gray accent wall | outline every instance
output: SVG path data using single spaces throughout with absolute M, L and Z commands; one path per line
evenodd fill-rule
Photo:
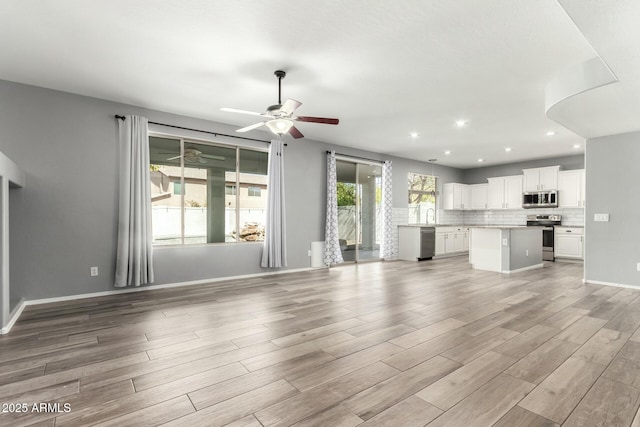
M 585 225 L 585 279 L 595 281 L 636 286 L 640 286 L 640 274 L 637 270 L 637 264 L 640 260 L 640 132 L 629 133 L 589 139 L 586 146 L 586 200 Z M 609 222 L 594 222 L 594 214 L 606 214 L 610 215 Z
M 467 169 L 463 170 L 463 179 L 462 183 L 471 184 L 486 183 L 488 177 L 493 177 L 522 175 L 522 169 L 561 165 L 561 170 L 572 170 L 584 168 L 584 155 L 579 155 L 558 157 L 543 159 L 538 159 L 527 161 L 486 167 Z
M 0 80 L 0 150 L 22 167 L 26 174 L 26 188 L 11 195 L 11 252 L 12 302 L 99 292 L 113 290 L 117 220 L 117 124 L 114 114 L 141 114 L 151 121 L 230 134 L 235 134 L 235 126 L 161 112 L 88 97 Z M 407 172 L 436 173 L 442 182 L 459 182 L 464 178 L 461 170 L 337 146 L 307 139 L 295 140 L 288 139 L 285 161 L 288 269 L 308 268 L 311 262 L 307 254 L 311 242 L 324 240 L 326 177 L 326 150 L 334 149 L 340 153 L 393 162 L 393 207 L 407 208 Z M 259 267 L 262 245 L 254 243 L 239 243 L 157 248 L 154 252 L 156 284 L 184 282 L 269 272 Z M 167 133 L 244 145 L 241 140 L 166 129 Z M 272 134 L 256 131 L 247 136 L 269 140 Z M 90 266 L 99 266 L 99 277 L 89 277 Z M 247 143 L 251 146 L 267 146 L 262 143 Z
M 542 230 L 538 228 L 527 228 L 525 229 L 512 229 L 508 230 L 510 235 L 510 259 L 509 270 L 512 271 L 543 263 L 542 254 Z

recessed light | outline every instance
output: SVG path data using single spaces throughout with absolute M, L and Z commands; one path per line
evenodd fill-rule
M 464 120 L 458 120 L 455 122 L 457 127 L 462 127 L 466 126 L 468 122 Z
M 450 155 L 451 153 L 451 151 L 449 150 L 445 150 L 444 153 L 446 155 Z
M 412 138 L 416 138 L 420 135 L 416 132 L 411 132 L 410 135 Z
M 480 159 L 479 157 L 478 162 L 482 163 L 484 161 L 481 157 Z
M 549 131 L 545 134 L 548 136 L 553 136 L 557 133 L 554 131 Z
M 511 147 L 505 147 L 505 152 L 510 152 L 512 150 Z
M 579 144 L 574 144 L 573 147 L 575 149 L 581 148 L 581 145 Z

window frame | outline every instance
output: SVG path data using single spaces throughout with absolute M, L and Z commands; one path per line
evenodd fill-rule
M 247 189 L 247 196 L 250 197 L 263 197 L 261 196 L 262 188 L 260 187 L 252 186 L 248 186 Z M 253 192 L 255 194 L 250 194 Z M 257 189 L 257 193 L 256 195 L 256 191 Z
M 153 243 L 153 248 L 195 247 L 202 246 L 240 244 L 258 244 L 262 245 L 264 241 L 240 241 L 237 237 L 234 242 L 189 243 L 185 243 L 185 201 L 184 152 L 185 144 L 190 143 L 205 145 L 230 149 L 231 148 L 235 149 L 236 182 L 235 180 L 236 193 L 234 196 L 236 200 L 235 219 L 235 230 L 238 237 L 240 232 L 240 191 L 236 190 L 240 188 L 240 149 L 262 152 L 269 154 L 268 143 L 266 147 L 259 147 L 251 145 L 237 144 L 185 136 L 176 134 L 154 131 L 148 131 L 147 135 L 148 143 L 150 143 L 149 138 L 153 137 L 162 138 L 168 138 L 178 140 L 180 145 L 180 164 L 181 174 L 180 181 L 182 190 L 180 196 L 180 216 L 181 224 L 180 231 L 181 235 L 179 244 L 169 244 Z

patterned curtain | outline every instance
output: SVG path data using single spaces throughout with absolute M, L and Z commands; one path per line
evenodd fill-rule
M 381 258 L 388 259 L 395 257 L 396 253 L 396 249 L 394 246 L 394 240 L 392 210 L 392 161 L 385 161 L 382 166 L 382 227 Z
M 343 262 L 342 254 L 340 249 L 338 229 L 337 183 L 335 150 L 327 153 L 327 193 L 326 216 L 325 241 L 325 248 L 324 263 L 329 266 Z

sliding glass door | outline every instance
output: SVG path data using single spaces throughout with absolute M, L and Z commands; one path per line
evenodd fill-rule
M 336 160 L 337 172 L 338 224 L 339 240 L 342 253 L 345 262 L 356 262 L 380 259 L 380 248 L 382 224 L 381 195 L 382 190 L 381 181 L 382 169 L 380 165 L 374 165 L 340 160 Z

